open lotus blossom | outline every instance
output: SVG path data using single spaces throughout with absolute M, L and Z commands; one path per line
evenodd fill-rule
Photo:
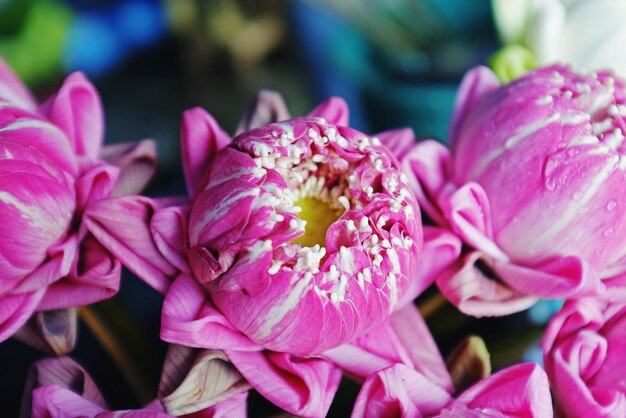
M 76 73 L 69 76 L 59 91 L 42 106 L 38 106 L 25 88 L 4 63 L 0 61 L 0 174 L 5 180 L 0 182 L 0 233 L 3 237 L 0 244 L 0 342 L 14 335 L 35 312 L 63 309 L 91 303 L 112 296 L 119 287 L 120 263 L 87 231 L 81 216 L 93 203 L 105 197 L 136 192 L 143 187 L 152 174 L 155 160 L 154 146 L 149 140 L 137 144 L 102 147 L 103 133 L 103 116 L 98 94 L 82 74 Z M 39 314 L 34 317 L 35 324 L 17 335 L 57 352 L 69 351 L 74 339 L 71 315 L 62 315 L 56 310 L 54 320 L 48 321 Z M 68 331 L 61 336 L 45 328 L 54 321 L 56 328 Z M 34 329 L 41 331 L 39 337 L 33 334 Z
M 78 417 L 87 418 L 169 418 L 173 416 L 166 413 L 157 399 L 139 410 L 132 410 L 114 411 L 110 410 L 98 388 L 88 373 L 77 363 L 68 357 L 41 360 L 34 365 L 29 372 L 25 388 L 20 417 L 25 418 L 55 417 L 70 418 Z M 246 416 L 246 405 L 247 393 L 243 392 L 220 402 L 214 406 L 192 414 L 176 414 L 188 418 L 233 418 Z
M 166 341 L 186 346 L 221 350 L 255 390 L 285 410 L 301 416 L 323 416 L 329 407 L 341 377 L 341 367 L 352 375 L 363 377 L 397 362 L 416 367 L 450 390 L 451 382 L 430 333 L 410 300 L 433 281 L 434 276 L 457 257 L 461 243 L 453 234 L 433 228 L 426 231 L 429 239 L 424 247 L 418 207 L 394 155 L 400 155 L 415 140 L 409 130 L 391 131 L 374 138 L 348 128 L 347 107 L 341 99 L 329 99 L 306 117 L 290 119 L 280 96 L 265 92 L 241 124 L 239 133 L 232 141 L 206 112 L 198 108 L 185 112 L 182 130 L 183 162 L 189 197 L 185 199 L 116 198 L 101 202 L 88 213 L 89 228 L 140 277 L 160 291 L 167 292 L 163 307 L 161 337 Z M 420 254 L 441 253 L 441 257 L 419 264 Z
M 624 359 L 626 355 L 626 306 L 622 303 L 611 303 L 594 298 L 583 298 L 578 300 L 568 301 L 559 313 L 553 317 L 546 330 L 542 344 L 545 365 L 555 398 L 556 410 L 568 417 L 626 417 L 626 388 Z
M 466 250 L 457 263 L 438 278 L 437 282 L 444 295 L 464 312 L 477 316 L 506 314 L 527 308 L 539 298 L 567 298 L 603 293 L 610 287 L 612 297 L 622 297 L 626 266 L 626 185 L 623 132 L 626 127 L 626 98 L 623 83 L 609 73 L 577 74 L 565 67 L 555 66 L 536 70 L 505 86 L 500 86 L 494 74 L 486 68 L 478 68 L 469 72 L 461 85 L 452 122 L 449 149 L 434 141 L 426 141 L 415 146 L 401 162 L 411 171 L 410 182 L 423 210 L 434 223 L 456 233 L 463 240 Z
M 553 411 L 547 375 L 538 365 L 531 363 L 524 363 L 507 368 L 478 382 L 455 398 L 420 373 L 403 365 L 396 365 L 383 370 L 369 377 L 364 384 L 356 401 L 352 414 L 352 418 L 376 418 L 380 417 L 425 418 L 435 417 L 444 418 L 505 418 L 510 417 L 553 418 Z

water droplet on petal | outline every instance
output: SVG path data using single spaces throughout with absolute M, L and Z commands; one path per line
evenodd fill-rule
M 575 200 L 579 200 L 583 197 L 583 193 L 579 191 L 573 193 L 572 198 Z
M 579 149 L 577 148 L 570 148 L 567 153 L 568 153 L 569 157 L 573 157 L 575 156 L 579 153 Z
M 617 206 L 617 202 L 614 200 L 610 200 L 612 201 L 609 201 L 606 207 L 607 211 L 609 211 L 610 212 L 615 210 Z
M 611 227 L 607 228 L 603 233 L 603 234 L 606 238 L 607 237 L 611 235 L 614 231 L 615 230 Z

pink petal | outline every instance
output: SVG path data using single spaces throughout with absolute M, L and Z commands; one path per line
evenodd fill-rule
M 93 160 L 97 159 L 103 141 L 104 129 L 104 117 L 100 98 L 95 88 L 82 73 L 74 73 L 67 77 L 59 91 L 43 105 L 42 110 L 54 124 L 61 128 L 67 135 L 77 155 L 86 156 Z
M 14 104 L 28 111 L 35 112 L 37 108 L 36 102 L 24 84 L 19 79 L 2 59 L 0 59 L 0 100 Z
M 69 236 L 66 240 L 48 248 L 48 259 L 32 272 L 22 279 L 21 283 L 13 289 L 13 293 L 18 293 L 36 291 L 45 288 L 70 273 L 71 268 L 77 257 L 78 251 L 78 238 L 75 234 Z
M 380 139 L 381 143 L 390 150 L 392 155 L 399 161 L 402 161 L 404 157 L 408 154 L 416 143 L 415 132 L 410 128 L 400 128 L 397 129 L 386 131 L 376 134 L 376 137 Z
M 397 364 L 370 376 L 363 385 L 354 406 L 352 417 L 356 418 L 367 417 L 365 418 L 393 417 L 420 418 L 424 416 L 432 416 L 448 405 L 452 400 L 451 396 L 444 390 L 413 369 L 401 364 Z
M 226 354 L 235 366 L 252 386 L 256 390 L 271 402 L 290 413 L 306 417 L 322 417 L 326 415 L 333 399 L 341 378 L 341 371 L 326 360 L 314 358 L 302 358 L 294 357 L 286 353 L 268 352 L 248 352 L 227 350 Z
M 579 257 L 569 256 L 565 257 L 553 257 L 540 264 L 530 267 L 526 267 L 495 260 L 492 268 L 506 284 L 519 293 L 550 299 L 570 298 L 602 294 L 606 289 L 594 268 L 587 262 Z
M 247 418 L 247 402 L 248 392 L 244 392 L 233 396 L 221 402 L 202 411 L 184 416 L 186 418 Z
M 255 99 L 245 116 L 240 122 L 235 135 L 239 135 L 240 133 L 283 120 L 289 119 L 289 113 L 283 98 L 279 93 L 267 90 L 260 90 L 257 94 Z
M 564 304 L 562 308 L 550 321 L 545 331 L 542 342 L 542 349 L 546 353 L 553 349 L 556 343 L 557 338 L 561 339 L 578 334 L 579 331 L 584 328 L 591 330 L 599 330 L 604 324 L 603 302 L 595 298 L 583 298 L 570 301 Z
M 118 168 L 105 163 L 100 163 L 90 166 L 88 170 L 82 174 L 76 182 L 77 202 L 77 207 L 80 211 L 84 210 L 94 203 L 110 196 L 119 177 L 120 172 Z
M 390 320 L 358 338 L 350 344 L 346 344 L 325 352 L 324 356 L 347 371 L 353 376 L 359 378 L 365 378 L 397 363 L 404 364 L 417 370 L 433 382 L 450 392 L 453 390 L 452 381 L 447 371 L 445 363 L 429 330 L 416 307 L 410 304 L 393 314 Z
M 581 417 L 584 412 L 590 416 L 607 417 L 618 417 L 626 414 L 626 398 L 620 386 L 623 379 L 623 364 L 624 343 L 622 333 L 623 304 L 609 304 L 597 298 L 582 298 L 566 302 L 561 311 L 554 316 L 547 327 L 542 344 L 545 366 L 557 400 L 558 409 L 571 417 Z
M 452 267 L 445 271 L 437 278 L 436 282 L 443 295 L 460 310 L 466 314 L 479 317 L 486 316 L 501 316 L 521 311 L 528 308 L 536 302 L 535 298 L 519 293 L 507 286 L 500 283 L 493 278 L 488 277 L 477 267 L 477 263 L 482 263 L 488 267 L 493 268 L 493 261 L 480 252 L 472 252 L 459 259 Z
M 112 194 L 114 196 L 120 196 L 138 193 L 143 190 L 156 171 L 156 146 L 153 140 L 144 140 L 136 143 L 109 145 L 104 147 L 101 152 L 101 158 L 120 169 L 120 175 Z
M 102 412 L 107 412 L 104 408 L 89 401 L 79 395 L 68 389 L 53 384 L 34 389 L 32 396 L 32 417 L 60 418 L 85 417 L 95 417 Z
M 342 98 L 336 97 L 331 97 L 320 104 L 307 115 L 310 117 L 318 117 L 324 119 L 331 124 L 342 126 L 348 126 L 349 122 L 349 111 L 347 103 Z
M 449 145 L 454 148 L 459 132 L 465 120 L 466 114 L 469 110 L 473 108 L 477 101 L 486 95 L 500 87 L 500 83 L 496 75 L 487 67 L 480 66 L 472 69 L 466 73 L 460 85 L 455 103 L 449 135 Z
M 460 188 L 449 195 L 441 198 L 440 203 L 441 208 L 446 218 L 450 223 L 454 231 L 461 236 L 465 243 L 495 258 L 505 260 L 509 259 L 499 248 L 497 244 L 492 240 L 493 234 L 493 230 L 491 222 L 491 211 L 489 201 L 485 192 L 479 184 L 471 182 L 464 185 Z
M 189 217 L 189 206 L 171 206 L 159 209 L 154 215 L 150 224 L 150 228 L 155 244 L 163 256 L 174 266 L 182 272 L 189 273 L 190 269 L 185 252 L 188 247 L 187 237 L 185 233 L 187 230 L 187 221 Z
M 208 294 L 204 288 L 198 284 L 196 280 L 189 276 L 181 274 L 173 283 L 167 293 L 163 304 L 161 334 L 162 339 L 171 343 L 194 347 L 221 349 L 248 350 L 259 349 L 251 341 L 232 326 L 228 321 L 212 304 Z
M 184 174 L 188 193 L 189 196 L 194 196 L 210 160 L 216 152 L 225 147 L 230 141 L 230 137 L 220 127 L 213 117 L 201 108 L 197 107 L 184 112 L 181 128 L 181 150 Z
M 67 174 L 58 169 L 53 175 L 54 162 L 43 158 L 38 163 L 29 161 L 43 150 L 37 149 L 33 143 L 26 142 L 20 148 L 34 147 L 25 161 L 14 159 L 0 159 L 0 204 L 0 236 L 6 238 L 0 240 L 0 294 L 3 294 L 23 282 L 25 277 L 42 267 L 51 254 L 49 249 L 58 246 L 67 232 L 73 217 L 75 201 L 73 182 L 69 180 Z
M 418 143 L 409 151 L 401 161 L 402 169 L 407 178 L 407 182 L 419 203 L 421 209 L 439 226 L 446 226 L 447 222 L 440 210 L 438 199 L 445 191 L 451 187 L 449 183 L 452 179 L 451 169 L 452 164 L 450 152 L 445 146 L 435 140 L 427 140 Z
M 16 332 L 25 324 L 37 307 L 44 293 L 45 289 L 40 289 L 39 291 L 14 295 L 5 295 L 0 297 L 0 343 L 10 337 Z
M 416 270 L 416 277 L 411 281 L 407 290 L 399 303 L 399 306 L 410 303 L 428 287 L 447 269 L 460 258 L 462 247 L 462 242 L 456 235 L 443 229 L 435 227 L 423 226 L 424 240 L 424 246 Z
M 77 363 L 69 357 L 59 357 L 40 360 L 29 370 L 25 386 L 25 398 L 23 402 L 23 406 L 30 405 L 32 391 L 39 387 L 52 385 L 73 391 L 87 401 L 102 408 L 107 408 L 106 403 L 99 390 L 87 372 Z M 26 412 L 28 410 L 22 410 L 22 416 Z M 30 418 L 30 413 L 26 415 Z
M 153 238 L 151 230 L 151 220 L 160 207 L 167 207 L 170 202 L 157 200 L 136 196 L 129 196 L 99 201 L 90 207 L 83 217 L 83 221 L 98 241 L 128 268 L 147 283 L 161 293 L 166 291 L 174 277 L 178 274 L 178 270 L 159 249 Z M 171 227 L 175 228 L 176 224 L 172 222 Z M 176 259 L 175 264 L 180 260 Z
M 503 370 L 481 381 L 466 391 L 458 397 L 454 404 L 463 404 L 472 409 L 491 409 L 501 412 L 507 416 L 546 418 L 553 416 L 552 403 L 547 376 L 543 370 L 535 363 L 523 363 Z
M 118 292 L 120 283 L 121 265 L 93 236 L 89 235 L 81 242 L 78 259 L 74 263 L 69 274 L 53 284 L 49 286 L 38 308 L 41 310 L 60 309 L 85 305 L 110 298 Z
M 77 175 L 77 163 L 73 148 L 62 130 L 48 121 L 34 114 L 7 105 L 6 110 L 0 111 L 0 126 L 4 132 L 3 137 L 3 148 L 8 151 L 14 157 L 10 159 L 3 158 L 3 164 L 14 164 L 19 161 L 23 163 L 30 162 L 34 167 L 28 171 L 30 175 L 41 172 L 45 177 L 52 175 L 57 182 L 64 183 L 73 182 L 73 178 L 63 179 L 64 174 L 60 170 L 65 170 L 73 177 Z M 14 170 L 14 174 L 18 174 L 19 170 Z
M 391 318 L 391 325 L 406 350 L 414 368 L 430 380 L 449 392 L 453 390 L 452 381 L 438 347 L 428 327 L 417 308 L 413 305 L 409 305 L 394 314 Z

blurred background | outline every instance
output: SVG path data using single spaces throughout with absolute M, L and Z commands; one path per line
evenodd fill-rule
M 0 0 L 0 54 L 41 99 L 46 98 L 71 71 L 84 71 L 101 93 L 106 115 L 107 142 L 112 143 L 151 138 L 157 142 L 160 160 L 159 170 L 146 194 L 152 195 L 183 194 L 183 186 L 179 154 L 179 123 L 182 110 L 201 105 L 214 115 L 226 131 L 232 132 L 259 88 L 281 91 L 293 115 L 302 115 L 320 101 L 334 95 L 342 96 L 350 106 L 351 126 L 369 133 L 404 126 L 413 127 L 418 137 L 445 141 L 456 90 L 465 70 L 486 61 L 501 45 L 496 36 L 490 0 L 257 0 Z M 115 319 L 132 349 L 142 357 L 148 382 L 156 387 L 166 346 L 158 338 L 161 297 L 126 273 L 119 296 L 94 309 L 104 315 L 110 310 L 125 312 Z M 468 320 L 446 305 L 429 322 L 445 356 L 460 339 L 472 332 L 481 334 L 487 341 L 496 368 L 520 359 L 529 343 L 535 342 L 540 331 L 521 337 L 526 343 L 499 348 L 511 321 L 528 321 L 527 316 L 515 316 L 502 320 Z M 113 408 L 128 408 L 140 406 L 114 364 L 87 327 L 81 324 L 78 346 L 72 355 L 91 373 Z M 25 375 L 32 362 L 45 355 L 12 340 L 0 345 L 3 378 L 0 382 L 0 400 L 4 416 L 17 416 Z M 330 415 L 346 416 L 358 388 L 346 383 Z M 250 413 L 271 410 L 259 397 L 251 397 Z

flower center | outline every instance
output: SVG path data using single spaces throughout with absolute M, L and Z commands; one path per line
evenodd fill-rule
M 292 243 L 301 245 L 304 247 L 312 247 L 317 244 L 324 248 L 327 229 L 342 215 L 343 210 L 337 208 L 329 202 L 319 197 L 311 196 L 307 196 L 299 199 L 294 205 L 302 209 L 298 215 L 300 219 L 306 222 L 305 231 L 303 235 L 291 241 Z

